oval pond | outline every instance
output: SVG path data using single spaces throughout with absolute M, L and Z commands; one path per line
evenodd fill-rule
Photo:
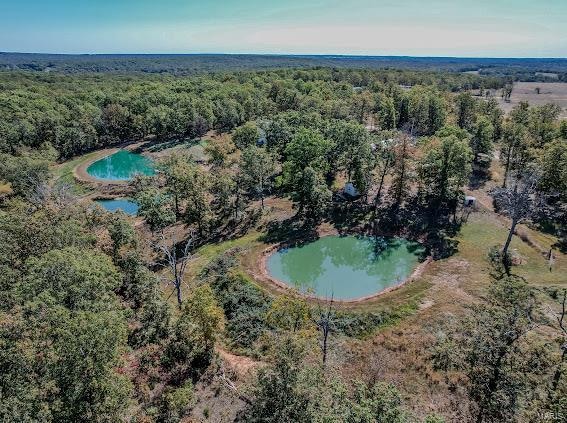
M 149 176 L 156 174 L 152 161 L 146 157 L 142 155 L 130 152 L 126 150 L 121 150 L 111 155 L 105 157 L 91 164 L 87 169 L 87 173 L 91 176 L 98 179 L 105 180 L 124 181 L 132 179 L 137 174 Z
M 309 293 L 318 297 L 333 297 L 339 300 L 351 300 L 373 295 L 389 287 L 397 285 L 409 277 L 420 261 L 424 248 L 418 243 L 399 238 L 380 238 L 345 236 L 325 236 L 313 242 L 297 247 L 281 249 L 271 254 L 266 260 L 267 272 L 274 278 L 305 293 Z
M 111 199 L 109 200 L 95 200 L 96 203 L 100 205 L 105 209 L 110 212 L 115 212 L 119 210 L 125 213 L 133 216 L 137 215 L 138 209 L 138 205 L 131 200 L 123 199 Z

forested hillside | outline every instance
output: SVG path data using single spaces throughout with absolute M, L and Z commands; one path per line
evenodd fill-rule
M 318 68 L 228 72 L 188 76 L 131 74 L 71 74 L 12 71 L 0 73 L 0 421 L 107 422 L 436 422 L 560 421 L 567 413 L 567 335 L 565 315 L 567 292 L 567 121 L 559 120 L 560 109 L 552 104 L 534 107 L 522 102 L 505 117 L 495 98 L 509 81 L 499 77 L 432 71 Z M 412 276 L 368 297 L 345 301 L 283 286 L 266 274 L 266 254 L 306 244 L 328 235 L 372 238 L 378 257 L 390 239 L 404 238 L 421 245 L 420 264 Z M 118 182 L 96 180 L 81 170 L 121 149 L 143 154 L 155 164 L 155 174 Z M 137 216 L 107 212 L 92 201 L 107 198 L 130 198 L 138 207 Z

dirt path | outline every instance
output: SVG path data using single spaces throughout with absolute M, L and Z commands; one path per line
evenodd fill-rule
M 253 360 L 253 359 L 245 356 L 241 356 L 233 354 L 227 351 L 221 347 L 217 346 L 216 349 L 220 357 L 224 362 L 236 375 L 240 379 L 244 379 L 248 377 L 251 373 L 253 371 L 264 364 L 262 362 Z

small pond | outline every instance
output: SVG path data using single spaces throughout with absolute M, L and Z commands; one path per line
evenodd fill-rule
M 111 199 L 109 200 L 95 200 L 96 203 L 100 205 L 105 209 L 110 212 L 115 212 L 119 210 L 125 213 L 133 216 L 137 215 L 138 209 L 138 205 L 132 201 L 127 199 Z
M 137 174 L 149 176 L 156 174 L 152 161 L 146 157 L 142 155 L 130 152 L 126 150 L 119 150 L 118 152 L 103 158 L 93 163 L 87 169 L 87 173 L 91 176 L 103 180 L 125 181 L 131 179 Z
M 325 236 L 313 242 L 300 246 L 278 250 L 268 257 L 266 263 L 268 273 L 274 278 L 291 286 L 302 292 L 324 298 L 333 296 L 336 300 L 350 300 L 369 296 L 388 288 L 399 284 L 409 277 L 417 266 L 424 252 L 424 248 L 418 243 L 399 238 L 381 238 L 346 236 Z

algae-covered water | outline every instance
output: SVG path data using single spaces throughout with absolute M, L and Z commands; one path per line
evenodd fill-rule
M 345 236 L 325 236 L 313 242 L 300 246 L 278 250 L 267 258 L 267 270 L 271 276 L 303 292 L 320 297 L 333 297 L 340 300 L 350 300 L 368 296 L 400 283 L 410 276 L 419 263 L 424 250 L 420 244 L 400 238 L 380 238 Z

